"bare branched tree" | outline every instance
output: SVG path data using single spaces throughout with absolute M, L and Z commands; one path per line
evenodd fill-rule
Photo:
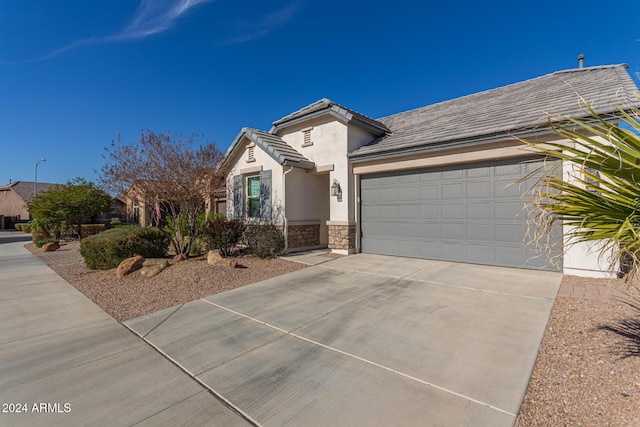
M 149 130 L 142 133 L 139 142 L 123 144 L 120 137 L 105 148 L 104 161 L 100 176 L 101 184 L 114 195 L 136 194 L 145 201 L 146 205 L 155 207 L 154 211 L 162 210 L 166 215 L 168 225 L 162 228 L 171 238 L 171 243 L 176 253 L 188 256 L 192 244 L 202 232 L 207 199 L 213 191 L 221 186 L 224 181 L 217 168 L 223 154 L 214 143 L 196 144 L 196 135 L 187 136 L 172 134 L 168 132 L 157 134 Z M 159 226 L 159 219 L 156 214 L 155 220 Z

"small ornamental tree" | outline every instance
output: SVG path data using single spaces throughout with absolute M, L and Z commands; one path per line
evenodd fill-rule
M 64 185 L 52 187 L 35 196 L 28 206 L 29 212 L 39 226 L 48 232 L 53 231 L 57 239 L 65 224 L 74 227 L 80 239 L 82 239 L 82 223 L 88 221 L 93 216 L 105 212 L 110 212 L 112 205 L 112 199 L 109 194 L 82 178 L 77 178 Z
M 193 243 L 203 232 L 205 220 L 206 201 L 213 191 L 222 185 L 224 181 L 216 168 L 222 158 L 222 153 L 214 143 L 196 144 L 196 135 L 187 136 L 148 131 L 142 133 L 140 139 L 135 143 L 123 144 L 119 138 L 106 148 L 105 163 L 101 170 L 101 183 L 114 194 L 128 194 L 132 190 L 150 206 L 155 206 L 157 212 L 166 213 L 167 226 L 161 229 L 167 234 L 176 253 L 188 257 Z M 161 225 L 156 214 L 157 225 Z

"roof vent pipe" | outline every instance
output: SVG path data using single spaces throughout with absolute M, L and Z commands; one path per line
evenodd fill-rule
M 584 63 L 585 55 L 583 54 L 579 54 L 577 58 L 579 63 L 579 67 L 580 69 L 584 68 Z

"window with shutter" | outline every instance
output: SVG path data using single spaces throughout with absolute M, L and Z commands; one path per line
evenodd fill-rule
M 260 196 L 260 176 L 252 176 L 247 178 L 247 218 L 259 218 L 261 213 Z

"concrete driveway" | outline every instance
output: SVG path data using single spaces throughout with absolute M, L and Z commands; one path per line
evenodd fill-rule
M 561 280 L 561 274 L 362 254 L 331 261 L 279 277 L 128 321 L 127 325 L 207 387 L 254 422 L 268 426 L 331 425 L 512 426 L 523 399 L 553 302 Z

